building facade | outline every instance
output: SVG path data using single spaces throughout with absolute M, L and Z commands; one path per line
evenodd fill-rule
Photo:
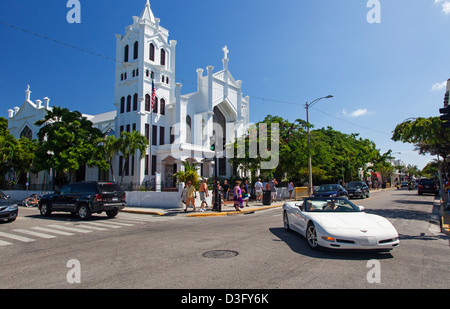
M 128 160 L 128 165 L 123 171 L 123 175 L 115 175 L 123 179 L 124 187 L 153 186 L 156 175 L 160 173 L 163 187 L 171 187 L 175 185 L 172 174 L 183 169 L 182 162 L 198 163 L 200 177 L 211 177 L 214 172 L 214 163 L 209 159 L 215 155 L 210 148 L 213 134 L 221 139 L 219 145 L 233 141 L 236 136 L 242 135 L 249 123 L 249 97 L 242 95 L 242 81 L 235 80 L 228 69 L 229 60 L 227 47 L 223 48 L 223 68 L 215 73 L 212 66 L 197 69 L 197 91 L 189 94 L 181 94 L 182 84 L 176 82 L 176 51 L 177 41 L 169 39 L 169 31 L 160 25 L 160 20 L 155 17 L 148 0 L 140 16 L 133 16 L 133 23 L 125 28 L 125 34 L 116 34 L 116 52 L 114 110 L 100 115 L 85 115 L 99 129 L 119 137 L 122 131 L 138 131 L 148 139 L 149 145 L 147 152 L 141 159 L 140 153 Z M 39 130 L 34 124 L 35 120 L 43 119 L 47 110 L 51 109 L 48 98 L 34 102 L 30 100 L 30 88 L 26 92 L 26 99 L 21 108 L 17 107 L 8 111 L 10 133 L 18 137 L 26 133 L 35 139 Z M 228 158 L 233 156 L 223 151 L 217 168 L 219 176 L 228 177 L 233 173 Z M 97 180 L 100 173 L 95 169 L 87 169 L 85 180 Z M 113 161 L 115 172 L 127 160 L 119 155 Z

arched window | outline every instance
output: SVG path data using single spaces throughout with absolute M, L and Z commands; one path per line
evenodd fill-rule
M 124 49 L 124 62 L 128 62 L 129 60 L 129 47 L 127 44 Z
M 161 49 L 161 55 L 160 64 L 164 66 L 165 66 L 166 62 L 166 53 L 164 49 Z
M 130 112 L 131 110 L 131 102 L 132 98 L 130 94 L 127 98 L 127 103 L 126 112 Z
M 146 111 L 150 112 L 151 110 L 151 96 L 148 94 L 146 94 L 145 97 L 145 111 Z
M 160 113 L 161 115 L 165 115 L 165 99 L 161 99 L 160 102 Z
M 158 99 L 159 98 L 155 97 L 155 100 L 153 108 L 153 113 L 157 114 L 158 112 Z
M 136 92 L 133 97 L 133 111 L 137 111 L 138 109 L 138 95 Z
M 186 143 L 190 143 L 192 142 L 191 131 L 191 117 L 188 115 L 186 118 Z
M 122 113 L 122 115 L 125 111 L 125 97 L 123 97 L 121 98 L 120 109 L 120 113 Z
M 151 43 L 150 46 L 150 55 L 149 57 L 151 61 L 155 61 L 155 47 L 153 43 Z
M 138 57 L 138 48 L 139 44 L 137 40 L 134 44 L 134 48 L 133 59 L 137 59 Z
M 26 138 L 30 140 L 32 140 L 33 134 L 31 129 L 27 126 L 22 130 L 22 131 L 20 135 L 21 138 Z
M 218 125 L 220 125 L 218 127 L 214 128 L 214 130 L 218 130 L 220 132 L 215 132 L 218 134 L 219 138 L 223 138 L 226 139 L 226 121 L 225 117 L 218 107 L 216 106 L 214 109 L 213 122 Z

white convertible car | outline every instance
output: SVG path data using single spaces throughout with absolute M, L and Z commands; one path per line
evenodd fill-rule
M 283 205 L 283 210 L 284 226 L 287 231 L 293 230 L 305 237 L 309 246 L 314 249 L 318 249 L 322 247 L 334 249 L 351 249 L 389 251 L 399 245 L 399 237 L 398 233 L 392 224 L 386 219 L 380 216 L 363 212 L 364 207 L 355 205 L 345 198 L 308 198 L 300 202 L 288 202 Z

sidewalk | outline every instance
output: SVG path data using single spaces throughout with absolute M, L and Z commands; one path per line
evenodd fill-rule
M 159 216 L 174 216 L 197 217 L 229 216 L 230 215 L 240 215 L 252 213 L 268 209 L 282 207 L 286 200 L 280 200 L 268 206 L 263 205 L 262 202 L 250 201 L 248 202 L 249 207 L 245 207 L 240 210 L 242 211 L 236 211 L 233 205 L 233 201 L 229 201 L 226 206 L 222 204 L 222 212 L 213 211 L 211 206 L 207 208 L 204 212 L 199 212 L 200 204 L 196 205 L 196 210 L 195 212 L 191 206 L 186 213 L 183 208 L 153 208 L 131 207 L 127 207 L 120 211 L 131 213 L 143 214 Z

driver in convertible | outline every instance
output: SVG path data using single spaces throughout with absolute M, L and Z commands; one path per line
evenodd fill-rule
M 328 201 L 326 206 L 325 206 L 323 210 L 328 211 L 333 211 L 337 209 L 338 207 L 335 202 L 334 200 L 330 200 L 332 201 Z

